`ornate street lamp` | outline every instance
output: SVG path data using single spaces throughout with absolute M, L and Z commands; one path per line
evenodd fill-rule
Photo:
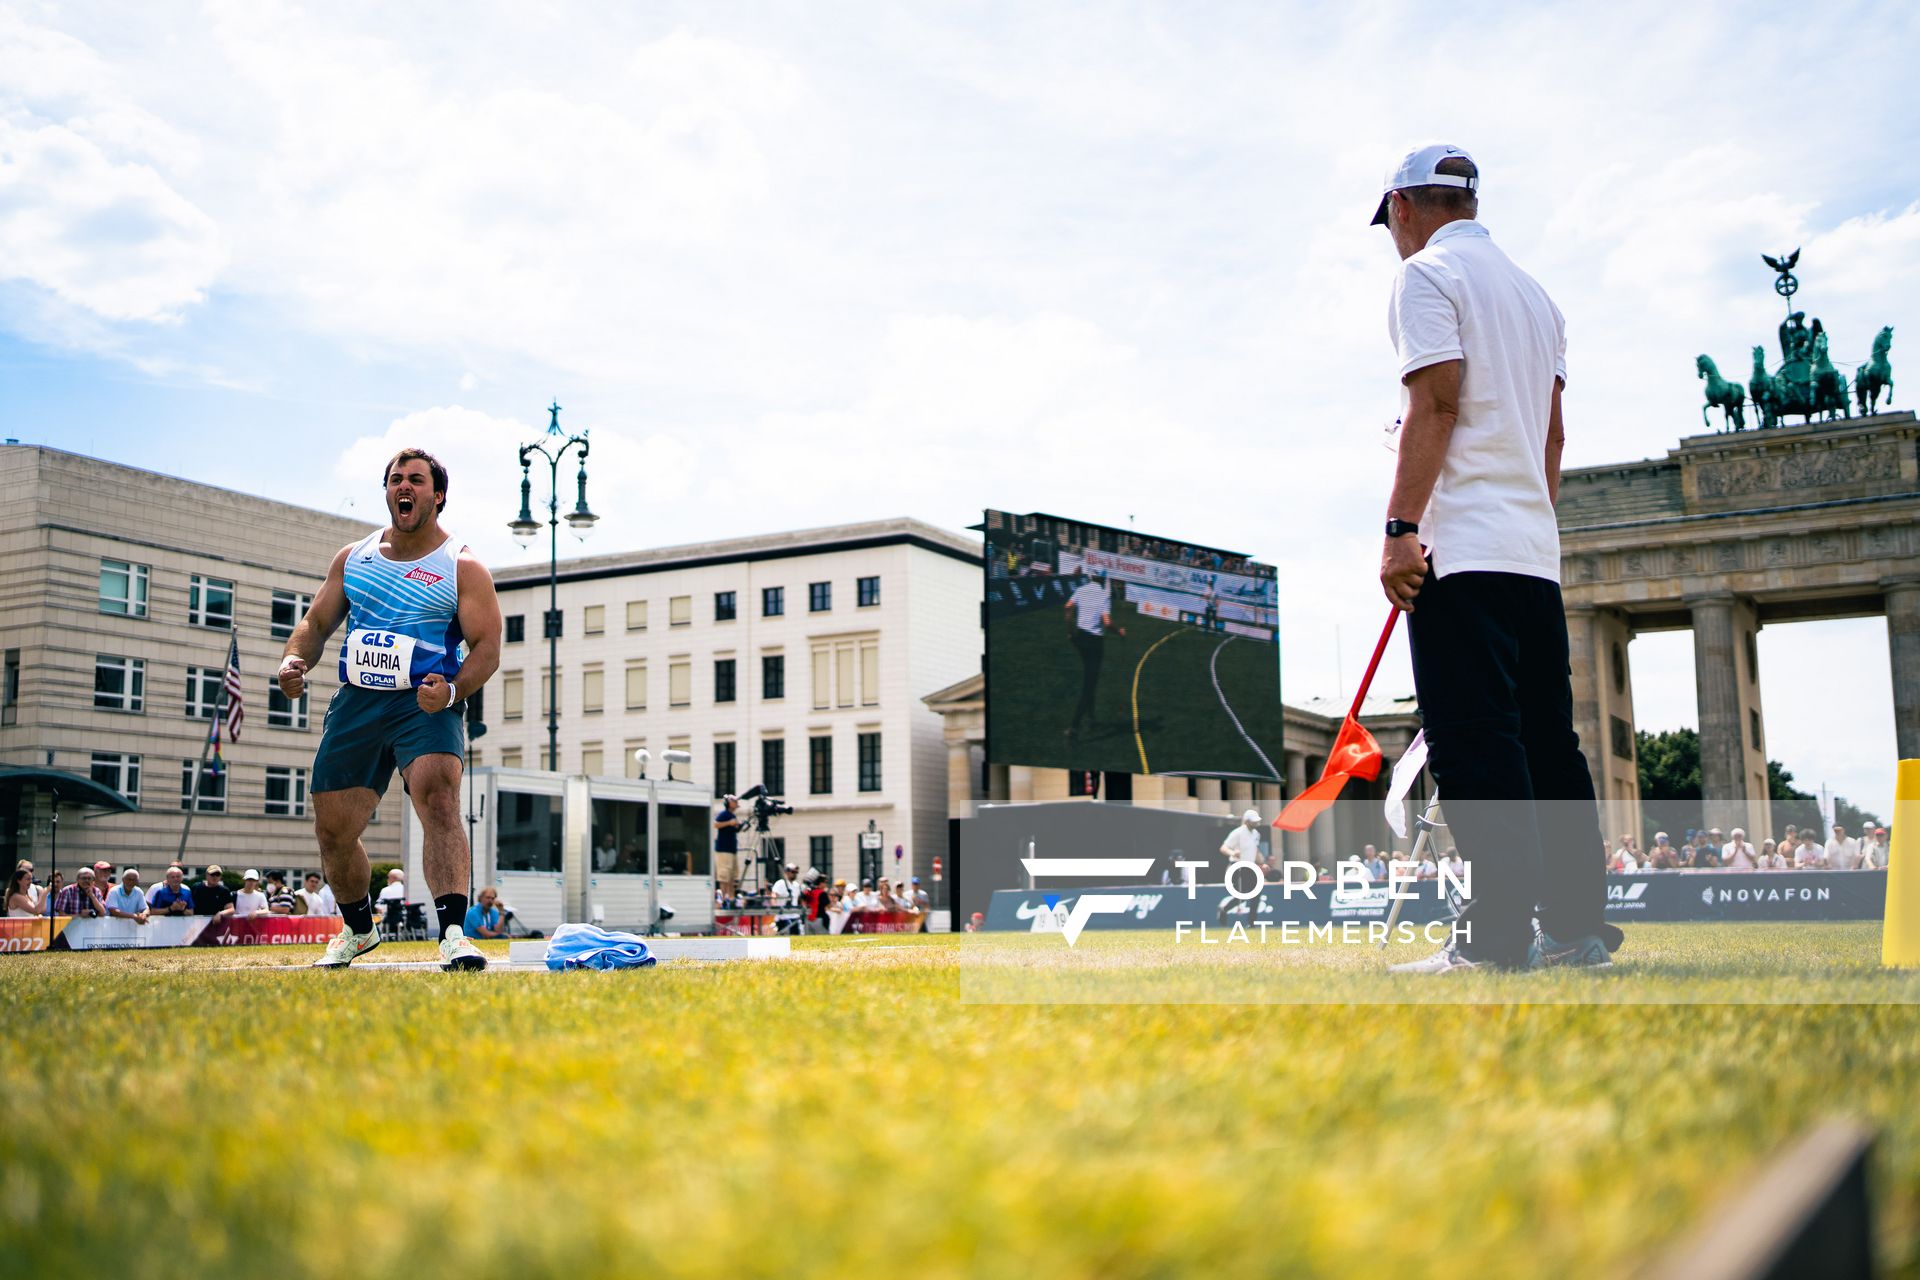
M 558 423 L 559 407 L 556 400 L 550 407 L 551 421 L 544 439 L 519 447 L 519 460 L 523 470 L 520 512 L 508 527 L 523 549 L 537 536 L 540 525 L 531 512 L 530 456 L 537 454 L 550 463 L 550 483 L 548 507 L 550 538 L 549 580 L 549 607 L 543 624 L 549 644 L 548 733 L 548 770 L 558 772 L 558 689 L 557 642 L 561 628 L 557 594 L 558 466 L 569 449 L 578 447 L 577 504 L 565 519 L 577 538 L 584 540 L 599 518 L 589 509 L 586 493 L 587 477 L 585 463 L 590 451 L 586 432 L 573 436 L 564 435 Z

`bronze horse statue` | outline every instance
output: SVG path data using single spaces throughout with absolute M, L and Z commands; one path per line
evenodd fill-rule
M 1817 319 L 1813 328 L 1811 368 L 1813 412 L 1823 414 L 1826 421 L 1851 416 L 1847 381 L 1830 359 L 1828 337 Z
M 1871 358 L 1856 368 L 1854 378 L 1854 391 L 1862 415 L 1877 412 L 1878 399 L 1884 390 L 1890 402 L 1893 381 L 1889 353 L 1894 328 L 1889 325 L 1882 328 L 1873 340 Z
M 1756 345 L 1752 348 L 1753 366 L 1749 386 L 1752 401 L 1756 409 L 1760 427 L 1769 428 L 1779 425 L 1784 412 L 1777 382 L 1766 370 L 1764 345 Z
M 1710 426 L 1708 412 L 1713 406 L 1723 410 L 1723 430 L 1744 431 L 1744 409 L 1745 393 L 1739 384 L 1724 380 L 1710 356 L 1701 353 L 1696 360 L 1697 376 L 1707 381 L 1705 402 L 1702 407 L 1703 426 Z

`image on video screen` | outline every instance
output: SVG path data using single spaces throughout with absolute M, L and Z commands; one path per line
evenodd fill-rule
M 1143 774 L 1191 774 L 1279 780 L 1284 721 L 1279 682 L 1277 586 L 1273 568 L 1234 553 L 1045 515 L 985 512 L 988 759 L 997 763 Z

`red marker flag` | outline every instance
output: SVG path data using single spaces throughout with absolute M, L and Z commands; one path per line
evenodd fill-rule
M 1358 721 L 1358 714 L 1401 612 L 1395 608 L 1390 613 L 1348 713 L 1342 723 L 1320 778 L 1291 800 L 1274 820 L 1272 826 L 1283 831 L 1302 832 L 1335 801 L 1350 776 L 1370 781 L 1378 777 L 1382 764 L 1382 753 L 1375 739 Z

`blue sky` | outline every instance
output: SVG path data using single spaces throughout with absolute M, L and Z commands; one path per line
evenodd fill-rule
M 1335 692 L 1339 635 L 1350 677 L 1378 623 L 1377 524 L 1392 460 L 1377 439 L 1397 405 L 1383 311 L 1395 259 L 1369 217 L 1379 174 L 1408 140 L 1443 136 L 1473 150 L 1484 168 L 1483 219 L 1569 316 L 1569 465 L 1655 456 L 1698 425 L 1697 353 L 1738 369 L 1779 317 L 1760 254 L 1802 246 L 1803 299 L 1850 362 L 1891 322 L 1900 376 L 1920 259 L 1920 112 L 1909 84 L 1920 28 L 1912 5 L 1802 6 L 1291 4 L 914 5 L 291 5 L 0 5 L 0 404 L 6 434 L 369 517 L 380 457 L 401 439 L 435 448 L 457 476 L 449 522 L 492 558 L 512 561 L 513 443 L 543 425 L 550 397 L 595 438 L 596 550 L 905 513 L 962 528 L 985 506 L 1062 511 L 1256 552 L 1281 567 L 1288 697 Z M 1894 753 L 1883 625 L 1861 621 L 1767 629 L 1762 662 L 1822 679 L 1764 682 L 1773 751 L 1800 777 L 1884 805 Z M 1632 650 L 1642 727 L 1693 722 L 1691 652 L 1684 636 L 1654 636 Z M 1382 685 L 1411 685 L 1397 648 Z

